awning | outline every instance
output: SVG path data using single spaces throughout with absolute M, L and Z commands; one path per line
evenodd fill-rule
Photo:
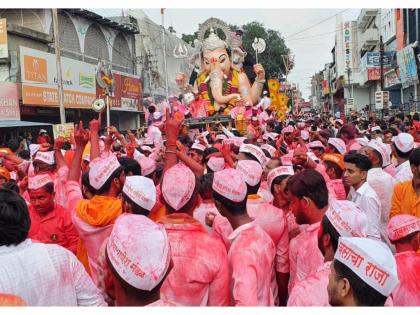
M 0 128 L 22 127 L 42 126 L 50 126 L 53 124 L 47 123 L 35 122 L 16 120 L 4 120 L 0 121 Z

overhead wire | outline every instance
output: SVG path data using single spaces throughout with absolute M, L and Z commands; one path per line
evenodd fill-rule
M 318 22 L 297 32 L 292 34 L 292 35 L 287 36 L 284 38 L 285 40 L 295 36 L 306 31 L 315 27 L 327 21 L 348 10 L 350 9 L 345 9 L 333 15 Z

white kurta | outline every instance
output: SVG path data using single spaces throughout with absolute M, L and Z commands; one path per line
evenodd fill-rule
M 107 306 L 100 292 L 86 272 L 83 266 L 71 252 L 60 246 L 52 244 L 34 243 L 28 239 L 16 246 L 0 246 L 0 291 L 19 296 L 30 306 Z

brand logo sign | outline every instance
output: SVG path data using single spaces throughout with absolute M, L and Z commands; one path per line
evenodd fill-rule
M 351 21 L 346 21 L 348 22 L 344 22 L 343 33 L 344 56 L 344 61 L 346 69 L 350 68 L 351 70 L 352 66 L 352 53 L 351 42 L 352 44 Z
M 79 74 L 79 85 L 88 87 L 92 87 L 92 89 L 95 85 L 95 77 L 92 75 L 81 72 Z
M 21 46 L 20 51 L 22 91 L 22 104 L 48 106 L 59 106 L 58 87 L 58 81 L 55 55 Z M 62 75 L 62 81 L 64 93 L 64 104 L 66 108 L 91 108 L 91 104 L 96 97 L 95 66 L 90 64 L 64 57 L 61 57 L 61 65 L 63 70 Z
M 24 77 L 26 81 L 39 82 L 47 83 L 48 81 L 47 63 L 45 59 L 41 58 L 37 58 L 32 56 L 25 55 L 24 58 Z

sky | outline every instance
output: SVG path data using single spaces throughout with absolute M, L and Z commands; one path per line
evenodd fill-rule
M 255 21 L 262 23 L 267 28 L 279 31 L 285 39 L 286 45 L 290 48 L 295 61 L 295 66 L 289 74 L 288 81 L 298 84 L 304 98 L 308 98 L 310 94 L 310 79 L 313 74 L 323 69 L 325 64 L 332 61 L 331 49 L 334 45 L 334 40 L 336 24 L 336 15 L 343 14 L 343 20 L 356 20 L 361 9 L 347 9 L 343 8 L 335 9 L 289 9 L 283 8 L 269 9 L 185 9 L 165 9 L 165 28 L 172 26 L 179 33 L 191 34 L 198 30 L 198 25 L 211 17 L 216 17 L 229 24 L 242 25 Z M 160 8 L 142 10 L 156 23 L 161 24 Z M 106 10 L 95 9 L 99 13 L 111 15 L 119 10 Z

